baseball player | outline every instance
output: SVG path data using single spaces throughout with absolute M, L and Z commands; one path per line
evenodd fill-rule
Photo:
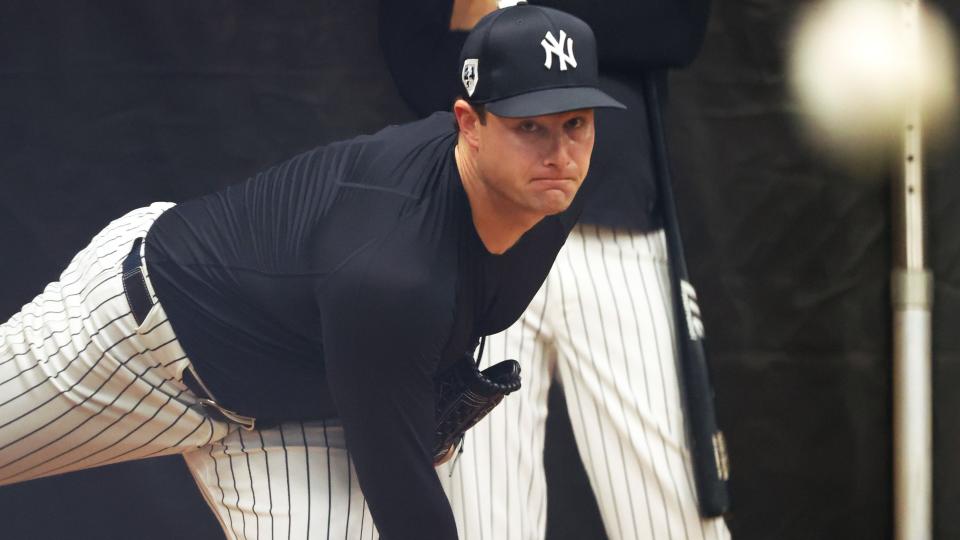
M 451 471 L 441 471 L 463 539 L 541 540 L 546 530 L 546 484 L 543 465 L 544 436 L 549 384 L 555 376 L 564 386 L 567 407 L 577 443 L 609 539 L 722 539 L 730 537 L 723 519 L 700 519 L 688 447 L 677 366 L 666 246 L 652 162 L 652 147 L 641 82 L 645 72 L 690 63 L 701 44 L 708 13 L 708 0 L 609 2 L 534 0 L 536 4 L 560 6 L 589 22 L 598 34 L 602 89 L 628 105 L 628 113 L 613 115 L 598 110 L 597 123 L 604 128 L 593 157 L 590 178 L 603 181 L 588 194 L 580 221 L 571 233 L 547 279 L 520 320 L 504 332 L 488 339 L 485 362 L 506 356 L 520 360 L 528 383 L 466 436 L 463 454 Z M 467 32 L 479 15 L 495 8 L 493 0 L 433 0 L 410 4 L 381 3 L 381 39 L 401 94 L 420 114 L 428 114 L 465 90 L 445 74 Z M 396 46 L 413 27 L 419 36 L 410 47 Z M 663 85 L 664 71 L 655 72 Z
M 10 483 L 127 460 L 181 453 L 229 538 L 372 538 L 379 532 L 388 539 L 456 539 L 456 523 L 434 468 L 438 373 L 472 352 L 480 337 L 499 332 L 515 321 L 539 288 L 580 211 L 580 189 L 588 169 L 594 138 L 593 109 L 624 106 L 598 89 L 596 52 L 591 29 L 579 19 L 555 10 L 518 5 L 482 19 L 463 46 L 462 79 L 474 101 L 457 100 L 451 112 L 312 150 L 222 191 L 181 204 L 157 203 L 111 222 L 38 297 L 0 327 L 0 483 Z M 541 42 L 546 34 L 569 44 L 562 59 L 545 66 Z

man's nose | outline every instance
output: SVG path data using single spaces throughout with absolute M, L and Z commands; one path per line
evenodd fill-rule
M 571 162 L 570 145 L 572 141 L 569 138 L 564 132 L 551 135 L 548 144 L 547 151 L 544 158 L 544 165 L 565 168 Z

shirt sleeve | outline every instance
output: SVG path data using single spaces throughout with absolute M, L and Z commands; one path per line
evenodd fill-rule
M 464 92 L 459 77 L 459 54 L 468 32 L 448 30 L 454 0 L 412 0 L 408 1 L 380 1 L 380 40 L 383 53 L 400 94 L 418 116 L 422 117 L 439 110 L 450 110 L 454 99 Z
M 353 256 L 346 266 L 337 272 L 340 277 L 331 281 L 317 293 L 320 298 L 324 355 L 329 388 L 345 431 L 347 447 L 356 470 L 360 485 L 382 538 L 389 540 L 421 539 L 454 540 L 458 537 L 453 515 L 432 463 L 432 449 L 435 425 L 435 404 L 433 380 L 439 356 L 436 343 L 445 330 L 441 309 L 435 309 L 434 300 L 442 288 L 429 273 L 420 271 L 417 265 L 391 264 L 394 260 L 384 250 L 396 249 L 394 239 L 371 243 Z

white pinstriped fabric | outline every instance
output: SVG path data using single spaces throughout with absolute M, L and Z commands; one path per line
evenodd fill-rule
M 181 348 L 150 283 L 146 265 L 140 264 L 154 306 L 138 326 L 123 290 L 122 263 L 137 238 L 141 238 L 170 203 L 157 203 L 131 212 L 106 226 L 72 261 L 60 278 L 0 327 L 0 485 L 135 459 L 181 453 L 229 539 L 282 539 L 335 538 L 373 540 L 379 538 L 346 452 L 342 428 L 334 422 L 292 423 L 251 432 L 209 418 L 197 404 L 197 397 L 182 384 L 182 374 L 191 362 Z
M 251 431 L 239 430 L 201 450 L 183 455 L 202 494 L 215 513 L 228 539 L 318 539 L 377 540 L 379 536 L 358 484 L 356 475 L 346 449 L 342 427 L 336 421 L 316 422 L 289 422 L 270 428 Z
M 154 306 L 138 326 L 123 290 L 122 263 L 137 238 L 141 238 L 170 203 L 156 203 L 111 222 L 75 257 L 60 278 L 0 327 L 0 485 L 145 457 L 182 453 L 202 493 L 229 538 L 248 539 L 265 538 L 335 538 L 373 540 L 379 538 L 345 450 L 342 428 L 332 423 L 291 423 L 251 433 L 209 418 L 197 404 L 197 397 L 180 382 L 190 360 L 181 348 L 141 264 Z
M 160 203 L 134 211 L 110 223 L 75 257 L 57 282 L 49 284 L 42 293 L 0 327 L 0 485 L 118 462 L 193 450 L 227 434 L 228 425 L 209 419 L 195 407 L 196 398 L 181 382 L 181 374 L 190 362 L 179 345 L 161 306 L 157 302 L 141 324 L 137 324 L 123 291 L 122 263 L 137 238 L 143 237 L 155 219 L 172 204 Z
M 440 470 L 463 540 L 541 540 L 545 537 L 547 501 L 543 457 L 548 388 L 554 376 L 563 384 L 572 427 L 609 539 L 722 540 L 730 536 L 722 519 L 702 520 L 698 514 L 689 453 L 686 445 L 677 372 L 665 237 L 662 231 L 644 234 L 580 224 L 573 230 L 540 291 L 517 323 L 501 334 L 488 338 L 483 367 L 509 357 L 519 360 L 523 370 L 523 385 L 466 435 L 463 453 L 457 462 Z
M 0 485 L 134 459 L 180 452 L 228 538 L 337 538 L 371 540 L 379 538 L 346 451 L 341 427 L 333 422 L 289 423 L 248 433 L 209 418 L 196 405 L 196 398 L 180 381 L 188 362 L 146 277 L 155 305 L 138 326 L 123 292 L 120 267 L 132 244 L 170 204 L 158 203 L 111 222 L 36 299 L 0 327 Z M 548 279 L 520 322 L 489 341 L 484 365 L 510 356 L 524 365 L 525 387 L 467 435 L 466 448 L 451 477 L 442 469 L 463 539 L 543 538 L 546 506 L 542 458 L 547 389 L 554 372 L 565 385 L 572 423 L 610 538 L 722 539 L 729 536 L 720 520 L 702 521 L 697 517 L 678 396 L 667 288 L 666 258 L 662 235 L 631 235 L 582 225 L 573 232 Z

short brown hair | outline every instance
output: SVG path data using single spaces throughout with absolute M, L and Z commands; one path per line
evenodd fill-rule
M 470 103 L 471 107 L 477 115 L 482 126 L 486 124 L 486 113 L 487 113 L 486 109 L 485 104 L 476 104 Z

